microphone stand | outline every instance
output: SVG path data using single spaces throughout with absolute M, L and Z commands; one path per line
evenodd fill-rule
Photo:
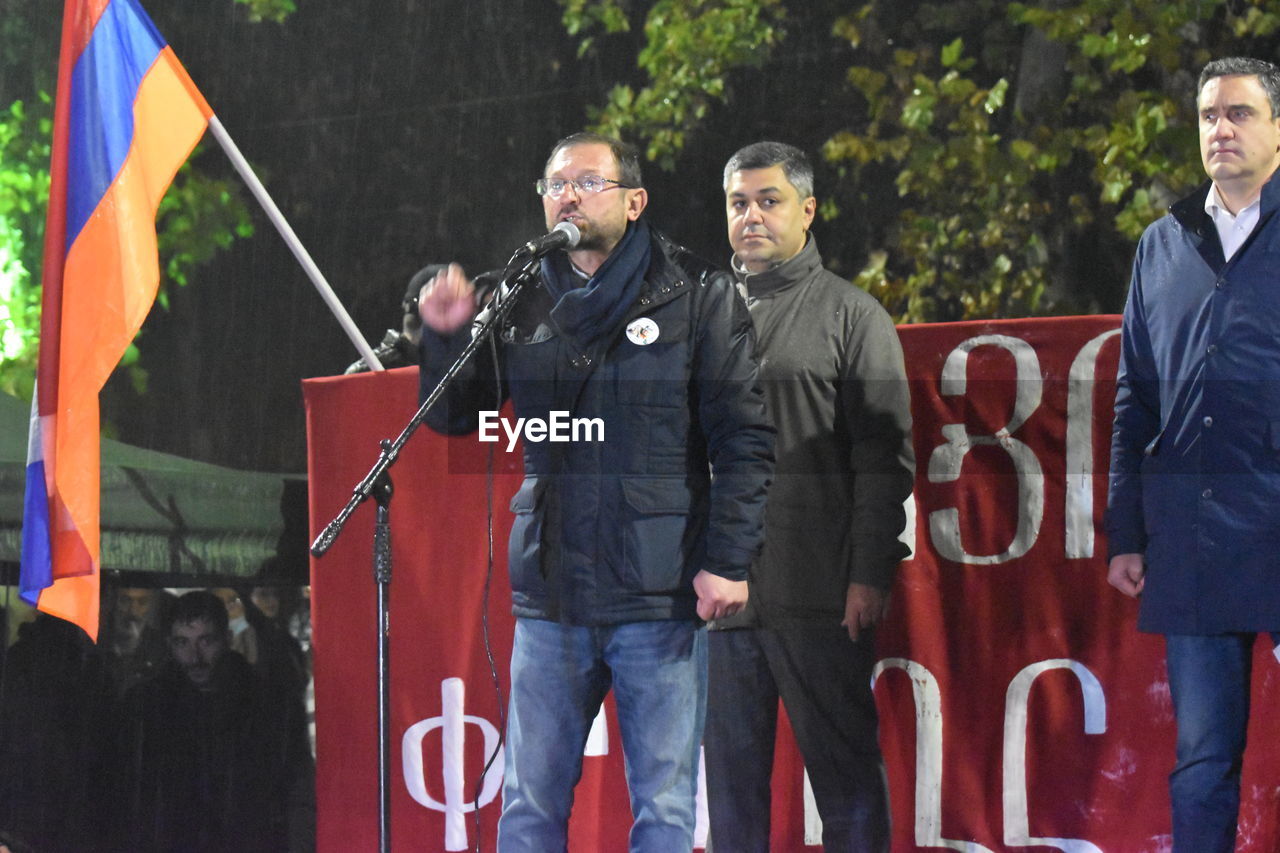
M 328 551 L 357 507 L 372 496 L 377 504 L 373 557 L 374 579 L 377 589 L 378 662 L 379 824 L 380 853 L 390 853 L 390 683 L 389 638 L 389 590 L 392 577 L 390 503 L 394 490 L 388 471 L 398 458 L 402 448 L 457 374 L 506 317 L 538 267 L 539 258 L 530 252 L 519 268 L 513 266 L 522 252 L 518 250 L 509 263 L 489 305 L 484 308 L 473 322 L 472 338 L 395 440 L 380 440 L 380 457 L 366 476 L 354 487 L 352 496 L 344 507 L 316 538 L 309 550 L 318 559 Z

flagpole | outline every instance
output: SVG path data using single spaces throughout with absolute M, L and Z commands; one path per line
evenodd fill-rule
M 208 117 L 208 127 L 225 152 L 242 178 L 294 255 L 367 365 L 374 371 L 386 370 L 357 328 L 334 292 L 234 142 L 227 133 L 215 114 Z

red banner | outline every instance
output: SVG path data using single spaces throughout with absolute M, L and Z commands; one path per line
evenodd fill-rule
M 945 848 L 976 853 L 1024 848 L 1139 853 L 1170 849 L 1167 778 L 1173 759 L 1173 722 L 1160 638 L 1135 631 L 1136 604 L 1106 585 L 1102 529 L 1119 319 L 1086 317 L 902 327 L 912 389 L 918 471 L 909 527 L 916 553 L 900 572 L 890 619 L 882 631 L 875 689 L 893 808 L 894 851 Z M 393 472 L 393 576 L 391 597 L 392 837 L 395 850 L 493 850 L 500 797 L 501 758 L 481 782 L 481 768 L 497 745 L 502 716 L 485 644 L 487 525 L 486 458 L 493 447 L 494 568 L 486 606 L 494 667 L 505 698 L 512 623 L 505 570 L 509 499 L 519 482 L 520 455 L 470 437 L 445 439 L 424 429 L 409 442 Z M 371 554 L 374 508 L 358 509 L 330 553 L 313 564 L 320 851 L 375 849 L 378 835 L 376 608 Z M 378 439 L 393 438 L 416 409 L 416 370 L 306 381 L 313 533 L 337 513 L 378 456 Z M 1280 669 L 1264 636 L 1256 648 L 1254 711 L 1242 796 L 1240 853 L 1280 850 L 1280 748 L 1275 737 Z M 590 740 L 571 824 L 572 851 L 625 851 L 630 818 L 615 720 L 608 706 Z M 779 735 L 771 850 L 816 850 L 820 831 L 800 760 L 784 725 Z

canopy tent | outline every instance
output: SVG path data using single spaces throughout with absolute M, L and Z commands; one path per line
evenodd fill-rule
M 135 584 L 197 586 L 241 584 L 304 584 L 308 583 L 306 476 L 240 471 L 103 439 L 101 451 L 101 569 L 106 573 L 119 573 Z M 20 549 L 30 406 L 6 394 L 0 394 L 0 564 L 8 580 L 15 580 Z

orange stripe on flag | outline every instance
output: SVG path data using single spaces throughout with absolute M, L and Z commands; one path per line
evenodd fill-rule
M 160 201 L 176 173 L 204 132 L 207 118 L 192 100 L 183 81 L 187 76 L 174 68 L 171 52 L 167 47 L 140 85 L 135 111 L 134 143 L 116 179 L 68 252 L 65 278 L 80 296 L 66 299 L 63 308 L 62 388 L 70 390 L 72 398 L 98 394 L 152 307 L 159 279 L 156 249 L 155 219 Z
M 95 574 L 76 577 L 62 578 L 40 593 L 39 610 L 79 625 L 96 641 L 99 627 L 99 577 Z
M 133 144 L 116 178 L 66 254 L 57 416 L 54 451 L 45 458 L 53 460 L 51 520 L 55 573 L 55 585 L 40 594 L 40 608 L 51 613 L 54 600 L 81 612 L 84 619 L 67 616 L 97 637 L 97 573 L 100 563 L 99 505 L 100 501 L 99 393 L 151 309 L 159 282 L 155 226 L 157 209 L 171 181 L 204 132 L 211 111 L 167 46 L 140 84 L 134 110 Z M 76 596 L 92 594 L 92 608 L 70 603 Z

